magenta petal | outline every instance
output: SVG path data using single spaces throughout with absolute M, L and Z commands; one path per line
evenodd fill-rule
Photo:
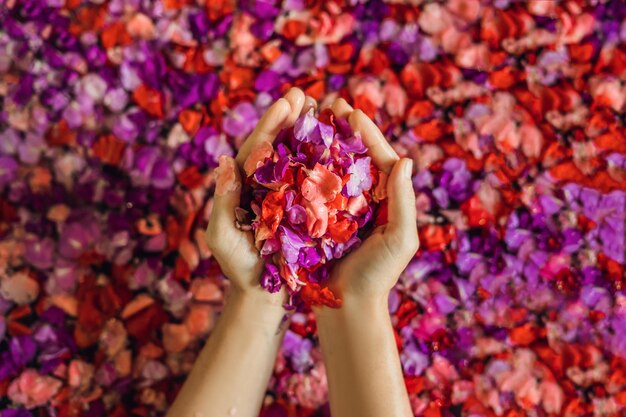
M 281 246 L 280 241 L 278 238 L 273 237 L 268 239 L 264 242 L 262 247 L 259 253 L 263 256 L 269 255 L 276 252 L 280 249 Z
M 307 246 L 303 238 L 299 234 L 288 228 L 283 226 L 279 226 L 280 233 L 279 234 L 283 253 L 287 262 L 291 264 L 295 264 L 297 263 L 300 250 L 306 246 Z
M 175 182 L 175 177 L 170 165 L 169 161 L 165 159 L 159 159 L 154 165 L 151 175 L 152 183 L 154 187 L 162 189 L 169 188 L 173 186 Z
M 51 268 L 53 264 L 54 246 L 54 240 L 47 238 L 40 240 L 35 238 L 31 238 L 26 241 L 24 256 L 25 260 L 35 267 L 42 270 Z
M 255 90 L 263 92 L 268 92 L 273 90 L 279 86 L 280 82 L 280 74 L 276 73 L 277 72 L 271 70 L 267 70 L 259 74 L 255 82 Z
M 19 368 L 23 367 L 34 358 L 37 350 L 37 347 L 32 337 L 30 336 L 18 336 L 11 339 L 9 346 L 12 360 L 15 365 Z
M 260 283 L 263 288 L 271 293 L 275 293 L 279 291 L 282 286 L 282 283 L 278 269 L 276 266 L 270 263 L 266 263 L 264 271 L 262 275 Z
M 6 319 L 2 316 L 0 316 L 0 342 L 2 342 L 4 340 L 6 331 Z
M 12 158 L 8 156 L 0 156 L 0 191 L 5 186 L 11 183 L 16 178 L 18 165 L 16 161 Z
M 60 236 L 58 249 L 60 254 L 65 257 L 71 259 L 75 259 L 81 256 L 88 248 L 91 240 L 88 229 L 80 223 L 72 223 L 67 225 Z

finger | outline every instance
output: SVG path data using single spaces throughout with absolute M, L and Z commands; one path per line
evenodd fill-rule
M 412 255 L 417 251 L 419 244 L 417 233 L 416 208 L 416 204 L 415 194 L 412 181 L 412 160 L 408 158 L 403 158 L 394 165 L 387 181 L 388 207 L 388 221 L 387 226 L 384 231 L 384 236 L 392 241 L 394 246 L 404 249 Z
M 253 131 L 239 149 L 236 159 L 237 164 L 241 167 L 250 153 L 252 149 L 262 142 L 267 141 L 272 142 L 285 124 L 291 112 L 291 107 L 289 101 L 282 97 L 274 103 L 264 114 L 259 121 Z
M 266 112 L 250 135 L 242 145 L 236 158 L 237 163 L 241 168 L 250 153 L 258 144 L 266 141 L 273 142 L 281 129 L 292 125 L 300 114 L 305 101 L 305 95 L 299 88 L 293 87 L 289 91 L 284 97 L 276 101 Z
M 296 119 L 300 116 L 301 112 L 306 100 L 306 96 L 302 90 L 296 87 L 292 87 L 284 97 L 288 101 L 290 105 L 290 113 L 285 123 L 285 127 L 289 127 L 294 124 Z
M 348 119 L 350 115 L 354 110 L 346 100 L 342 98 L 337 98 L 331 106 L 331 109 L 334 115 L 339 118 Z
M 302 115 L 307 113 L 308 111 L 312 109 L 315 111 L 317 108 L 317 101 L 313 98 L 309 96 L 305 96 L 305 101 L 300 114 Z
M 349 117 L 349 122 L 353 130 L 360 133 L 363 142 L 368 149 L 368 154 L 372 159 L 375 165 L 385 173 L 389 173 L 394 165 L 399 159 L 399 157 L 385 138 L 379 129 L 367 115 L 358 109 L 352 112 Z
M 219 165 L 214 172 L 216 176 L 216 187 L 213 202 L 213 207 L 210 216 L 207 231 L 207 241 L 218 237 L 223 238 L 223 233 L 230 229 L 236 230 L 235 223 L 235 209 L 240 205 L 241 183 L 241 176 L 234 159 L 230 156 L 222 155 L 219 159 Z

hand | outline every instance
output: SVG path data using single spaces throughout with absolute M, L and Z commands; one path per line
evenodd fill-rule
M 256 146 L 265 141 L 272 142 L 281 129 L 292 126 L 299 115 L 316 106 L 315 101 L 297 88 L 292 88 L 284 97 L 276 101 L 264 114 L 255 128 L 243 144 L 235 158 L 223 155 L 219 159 L 219 167 L 215 170 L 216 178 L 216 188 L 213 204 L 205 236 L 207 243 L 225 276 L 229 278 L 234 289 L 242 293 L 254 294 L 275 304 L 282 304 L 286 299 L 286 293 L 284 289 L 274 294 L 270 294 L 261 288 L 259 281 L 264 264 L 255 245 L 252 232 L 239 230 L 235 225 L 235 208 L 239 206 L 242 180 L 241 174 L 245 161 Z
M 378 128 L 362 111 L 353 109 L 344 99 L 337 99 L 330 108 L 337 117 L 347 118 L 354 131 L 359 131 L 368 149 L 368 153 L 377 167 L 389 175 L 386 186 L 388 202 L 388 223 L 376 228 L 368 238 L 359 247 L 337 263 L 332 270 L 328 285 L 331 290 L 345 302 L 351 299 L 384 299 L 385 305 L 389 293 L 400 275 L 419 248 L 416 219 L 415 196 L 411 178 L 412 160 L 406 158 L 400 159 Z

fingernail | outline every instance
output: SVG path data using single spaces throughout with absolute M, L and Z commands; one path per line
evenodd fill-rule
M 305 112 L 311 110 L 309 109 L 314 109 L 317 107 L 317 103 L 312 97 L 308 96 L 306 96 L 305 99 L 305 103 L 303 107 Z
M 403 158 L 403 165 L 402 170 L 403 168 L 403 174 L 405 178 L 410 179 L 412 176 L 412 174 L 413 160 L 409 158 Z

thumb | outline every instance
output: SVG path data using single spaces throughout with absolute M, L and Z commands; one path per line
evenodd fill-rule
M 413 256 L 419 247 L 419 239 L 417 233 L 416 210 L 415 204 L 416 204 L 415 194 L 412 181 L 412 171 L 413 161 L 408 158 L 403 158 L 395 163 L 387 180 L 388 210 L 388 223 L 383 234 L 390 248 L 400 252 L 409 256 Z
M 209 241 L 223 235 L 228 229 L 235 229 L 235 209 L 240 205 L 241 185 L 241 176 L 234 158 L 226 155 L 219 156 L 219 165 L 214 171 L 216 178 L 216 186 L 211 214 L 207 231 L 207 238 Z

